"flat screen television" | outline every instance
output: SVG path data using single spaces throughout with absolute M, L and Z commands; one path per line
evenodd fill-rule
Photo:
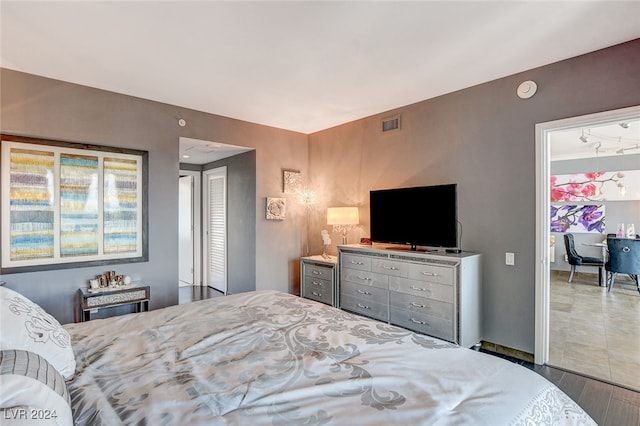
M 432 247 L 458 248 L 457 191 L 457 184 L 438 185 L 378 190 L 370 190 L 370 226 L 372 242 L 400 244 L 409 245 L 411 250 L 417 250 L 417 246 Z

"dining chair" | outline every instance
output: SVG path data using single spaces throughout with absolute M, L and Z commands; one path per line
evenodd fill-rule
M 600 286 L 602 285 L 603 271 L 604 265 L 605 263 L 603 258 L 581 256 L 575 249 L 575 240 L 573 234 L 565 233 L 564 238 L 565 246 L 568 262 L 571 265 L 571 269 L 568 282 L 571 283 L 576 271 L 577 266 L 592 266 L 598 268 L 598 282 Z
M 617 274 L 626 274 L 630 276 L 635 283 L 638 291 L 640 294 L 640 285 L 639 281 L 640 271 L 640 239 L 618 238 L 607 238 L 607 242 L 609 257 L 605 265 L 607 285 L 607 292 L 610 292 Z

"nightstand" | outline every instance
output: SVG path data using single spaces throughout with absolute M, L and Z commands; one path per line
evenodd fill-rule
M 125 287 L 101 289 L 94 291 L 88 288 L 79 288 L 80 298 L 81 322 L 88 321 L 91 319 L 91 312 L 95 313 L 101 308 L 113 307 L 122 305 L 135 304 L 136 312 L 149 311 L 150 286 L 145 286 L 140 283 L 136 284 L 135 283 Z
M 321 255 L 301 257 L 301 296 L 310 299 L 333 306 L 337 306 L 336 276 L 337 270 L 337 256 L 331 256 L 325 258 Z

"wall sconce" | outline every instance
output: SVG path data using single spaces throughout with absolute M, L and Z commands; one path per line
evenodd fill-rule
M 351 231 L 355 226 L 359 224 L 359 216 L 357 207 L 329 207 L 327 210 L 327 225 L 333 225 L 333 231 L 336 232 L 341 233 L 343 237 L 343 244 L 347 244 L 347 233 Z

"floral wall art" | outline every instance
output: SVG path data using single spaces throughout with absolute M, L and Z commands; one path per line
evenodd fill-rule
M 550 186 L 551 202 L 603 201 L 612 201 L 633 200 L 640 199 L 640 170 L 593 172 L 576 174 L 556 175 L 551 176 L 550 181 Z
M 605 233 L 605 205 L 570 205 L 551 205 L 551 232 L 572 233 Z

